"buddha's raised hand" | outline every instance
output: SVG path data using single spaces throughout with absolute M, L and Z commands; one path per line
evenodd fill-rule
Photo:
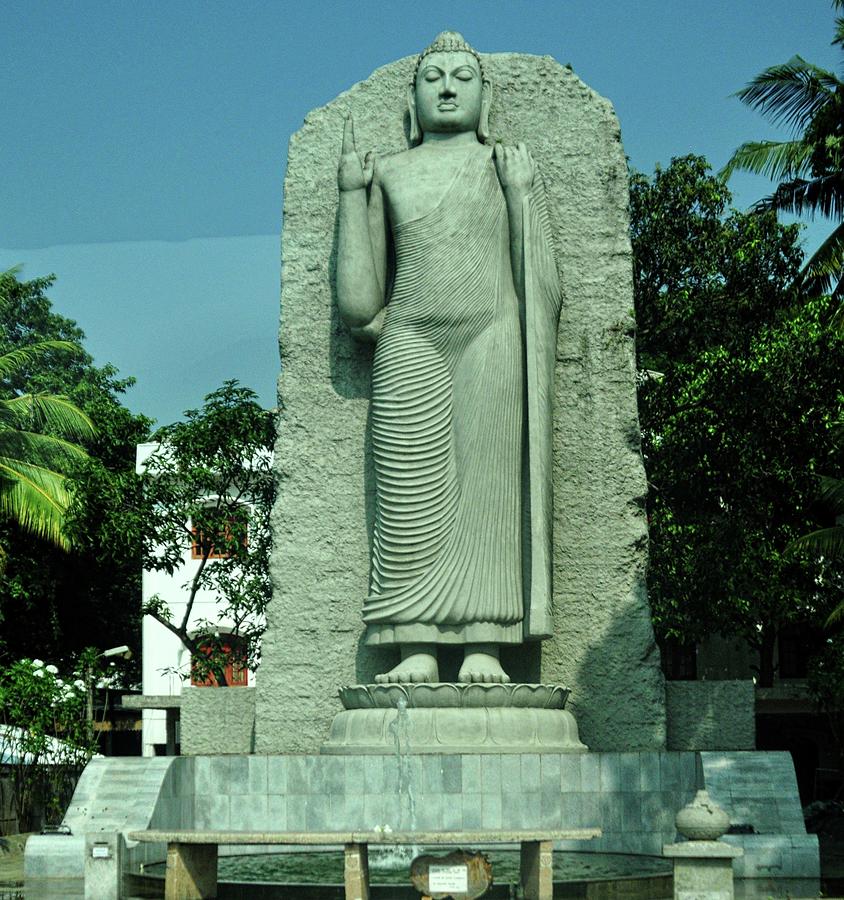
M 358 190 L 368 187 L 372 180 L 374 165 L 373 153 L 367 153 L 363 163 L 355 147 L 354 125 L 351 112 L 347 112 L 345 116 L 342 147 L 338 170 L 338 187 L 341 192 Z
M 531 189 L 535 175 L 535 164 L 526 145 L 520 142 L 514 146 L 508 147 L 500 143 L 495 143 L 493 153 L 498 177 L 504 191 L 527 192 Z

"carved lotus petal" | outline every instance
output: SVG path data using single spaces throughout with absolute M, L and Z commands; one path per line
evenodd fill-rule
M 381 709 L 388 709 L 393 707 L 387 687 L 387 686 L 378 684 L 369 686 L 369 692 L 373 702 L 373 707 Z
M 560 685 L 550 685 L 550 691 L 547 703 L 545 708 L 564 709 L 570 692 L 568 689 Z
M 339 695 L 342 703 L 345 709 L 360 709 L 373 708 L 375 704 L 366 685 L 351 685 L 340 688 Z
M 448 683 L 420 683 L 412 686 L 410 693 L 410 705 L 414 707 L 426 707 L 455 708 L 461 706 L 461 693 L 457 685 Z
M 473 683 L 464 687 L 463 702 L 464 707 L 502 707 L 511 705 L 512 688 L 508 685 L 502 684 L 491 684 Z
M 513 689 L 511 701 L 511 706 L 522 708 L 539 706 L 540 707 L 544 706 L 545 693 L 547 689 L 545 685 L 527 684 L 516 684 Z
M 396 684 L 389 685 L 383 685 L 373 686 L 370 690 L 375 700 L 376 705 L 380 708 L 396 708 L 400 700 L 404 700 L 410 706 L 408 690 L 404 685 Z

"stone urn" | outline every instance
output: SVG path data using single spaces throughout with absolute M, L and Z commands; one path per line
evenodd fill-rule
M 692 801 L 680 810 L 675 816 L 675 824 L 679 833 L 690 840 L 716 841 L 729 829 L 729 816 L 723 808 L 710 798 L 706 790 L 698 790 Z

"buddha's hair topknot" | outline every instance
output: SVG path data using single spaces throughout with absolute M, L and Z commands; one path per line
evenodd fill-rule
M 419 54 L 413 74 L 413 83 L 415 83 L 419 68 L 425 57 L 436 52 L 449 52 L 462 51 L 473 55 L 478 63 L 482 78 L 484 78 L 483 64 L 480 55 L 463 37 L 459 32 L 451 31 L 445 31 L 438 34 L 432 43 Z

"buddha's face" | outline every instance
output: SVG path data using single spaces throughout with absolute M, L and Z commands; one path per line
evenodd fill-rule
M 483 95 L 483 83 L 478 62 L 472 54 L 464 51 L 433 52 L 424 57 L 417 72 L 415 84 L 415 106 L 419 125 L 423 133 L 454 133 L 476 131 L 480 120 Z

